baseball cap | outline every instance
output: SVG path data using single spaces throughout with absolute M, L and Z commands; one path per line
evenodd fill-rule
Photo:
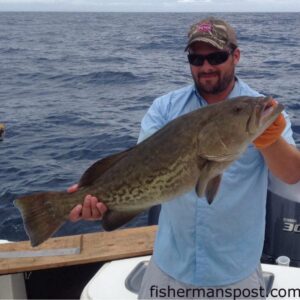
M 190 46 L 196 41 L 200 41 L 211 44 L 213 46 L 223 51 L 227 46 L 233 46 L 238 47 L 237 40 L 235 30 L 226 22 L 222 20 L 211 17 L 200 21 L 192 25 L 188 34 L 188 43 L 185 49 L 186 52 Z

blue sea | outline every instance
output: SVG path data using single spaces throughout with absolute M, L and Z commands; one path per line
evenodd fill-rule
M 140 122 L 147 109 L 157 96 L 192 83 L 185 52 L 186 34 L 191 24 L 209 15 L 200 13 L 9 13 L 2 12 L 0 16 L 0 55 L 1 59 L 0 86 L 0 123 L 5 123 L 7 130 L 5 138 L 0 144 L 0 239 L 27 240 L 19 212 L 13 205 L 13 200 L 20 195 L 47 190 L 64 190 L 78 180 L 86 168 L 96 160 L 134 145 L 138 137 Z M 214 15 L 230 22 L 237 30 L 242 56 L 236 73 L 251 86 L 263 93 L 272 95 L 285 105 L 292 121 L 296 143 L 300 146 L 300 88 L 300 13 L 219 13 Z M 55 235 L 70 235 L 101 230 L 100 222 L 82 222 L 68 223 Z M 144 213 L 128 226 L 146 225 L 147 218 Z

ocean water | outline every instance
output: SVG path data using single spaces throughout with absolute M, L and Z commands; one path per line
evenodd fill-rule
M 186 33 L 191 24 L 208 15 L 200 13 L 0 13 L 0 55 L 1 59 L 0 86 L 0 123 L 5 123 L 7 130 L 5 138 L 0 144 L 0 239 L 27 240 L 19 212 L 13 205 L 13 200 L 19 195 L 45 190 L 64 190 L 79 179 L 83 171 L 97 159 L 133 146 L 137 140 L 140 122 L 147 109 L 156 97 L 192 82 L 185 53 Z M 300 106 L 299 102 L 300 72 L 300 13 L 259 14 L 235 13 L 220 13 L 214 15 L 226 19 L 237 29 L 242 56 L 236 73 L 251 86 L 263 93 L 272 95 L 285 105 L 293 124 L 296 143 L 300 146 Z M 55 235 L 68 235 L 101 230 L 100 222 L 68 223 Z M 131 222 L 130 226 L 146 225 L 146 213 Z

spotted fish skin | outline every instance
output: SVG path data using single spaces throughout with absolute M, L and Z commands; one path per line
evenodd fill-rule
M 113 230 L 123 225 L 139 213 L 156 204 L 165 202 L 177 196 L 194 189 L 199 197 L 206 196 L 207 202 L 212 203 L 220 185 L 222 172 L 245 151 L 248 145 L 268 127 L 276 119 L 283 109 L 282 105 L 278 104 L 272 109 L 265 110 L 273 100 L 268 97 L 248 97 L 244 96 L 225 101 L 196 110 L 175 119 L 141 143 L 132 148 L 105 158 L 96 162 L 86 170 L 79 182 L 79 189 L 77 193 L 57 192 L 46 192 L 22 197 L 16 200 L 15 204 L 21 212 L 24 221 L 24 225 L 33 246 L 39 245 L 53 234 L 68 218 L 71 209 L 82 202 L 85 195 L 90 194 L 95 196 L 103 202 L 108 208 L 101 222 L 105 230 Z

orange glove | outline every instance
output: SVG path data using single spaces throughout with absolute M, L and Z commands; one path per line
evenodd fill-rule
M 274 143 L 278 140 L 285 128 L 286 124 L 284 116 L 283 117 L 282 112 L 273 123 L 258 137 L 254 140 L 254 144 L 258 149 L 262 149 L 266 148 Z

